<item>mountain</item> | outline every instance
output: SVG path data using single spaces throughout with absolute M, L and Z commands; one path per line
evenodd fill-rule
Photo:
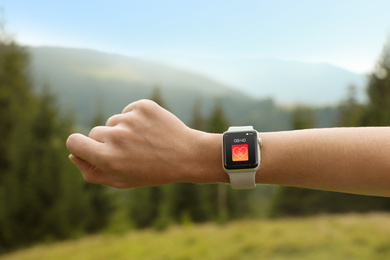
M 76 111 L 85 111 L 89 113 L 99 105 L 103 105 L 106 111 L 118 113 L 129 103 L 142 98 L 149 98 L 153 89 L 157 87 L 162 88 L 163 98 L 175 107 L 181 105 L 185 111 L 178 111 L 180 117 L 188 114 L 189 104 L 193 104 L 196 99 L 205 100 L 223 98 L 233 96 L 237 99 L 248 99 L 246 95 L 208 78 L 165 65 L 120 55 L 103 53 L 91 50 L 48 47 L 40 47 L 38 48 L 30 48 L 32 73 L 37 86 L 49 83 L 54 92 L 59 98 L 59 102 Z M 207 109 L 210 105 L 204 105 Z M 103 104 L 98 104 L 97 100 Z
M 154 88 L 159 87 L 163 98 L 169 109 L 186 123 L 190 122 L 195 102 L 200 102 L 203 115 L 208 115 L 218 99 L 222 102 L 226 114 L 231 124 L 251 124 L 264 131 L 283 130 L 290 128 L 290 111 L 279 106 L 271 99 L 257 98 L 208 77 L 164 64 L 137 58 L 99 52 L 91 50 L 50 47 L 30 47 L 31 59 L 31 71 L 38 91 L 40 86 L 48 83 L 57 97 L 61 108 L 65 111 L 70 110 L 75 112 L 79 125 L 88 127 L 97 111 L 102 111 L 106 117 L 121 111 L 129 103 L 142 98 L 149 98 Z M 327 116 L 320 116 L 318 126 L 329 126 L 335 115 L 334 109 L 328 109 Z
M 220 59 L 202 58 L 194 58 L 184 61 L 176 61 L 176 63 L 204 74 L 217 79 L 221 82 L 228 82 L 230 86 L 235 88 L 246 94 L 256 98 L 263 98 L 270 97 L 282 104 L 304 104 L 313 105 L 336 104 L 346 96 L 346 90 L 348 85 L 353 85 L 357 88 L 360 99 L 363 99 L 366 82 L 367 78 L 365 74 L 356 73 L 327 63 L 316 63 L 270 59 L 255 59 L 233 58 Z

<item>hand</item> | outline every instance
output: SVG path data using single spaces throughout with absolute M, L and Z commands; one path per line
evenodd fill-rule
M 80 134 L 71 134 L 66 143 L 67 147 L 71 154 L 69 158 L 80 170 L 85 180 L 92 183 L 106 185 L 118 188 L 124 188 L 160 185 L 175 182 L 205 182 L 193 175 L 206 172 L 199 165 L 216 164 L 206 157 L 211 151 L 205 151 L 202 142 L 210 137 L 218 143 L 219 138 L 213 135 L 191 129 L 171 113 L 149 100 L 142 100 L 129 104 L 121 114 L 115 115 L 107 120 L 106 126 L 99 126 L 92 129 L 87 137 Z M 200 161 L 204 158 L 204 162 Z

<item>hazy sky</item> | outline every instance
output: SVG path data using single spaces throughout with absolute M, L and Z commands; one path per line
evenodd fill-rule
M 247 59 L 270 58 L 316 62 L 326 62 L 358 72 L 365 72 L 372 69 L 390 32 L 390 0 L 328 0 L 324 1 L 306 0 L 253 1 L 247 0 L 234 1 L 200 0 L 190 0 L 154 1 L 144 0 L 132 1 L 128 0 L 62 1 L 46 1 L 0 0 L 0 6 L 3 10 L 7 31 L 13 34 L 20 43 L 34 46 L 47 45 L 90 48 L 103 51 L 165 60 L 206 59 L 223 59 L 242 58 Z

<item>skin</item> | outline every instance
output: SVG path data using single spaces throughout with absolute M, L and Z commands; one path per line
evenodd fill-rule
M 87 137 L 78 133 L 70 135 L 66 143 L 70 154 L 69 158 L 79 169 L 87 182 L 121 188 L 153 186 L 179 182 L 198 183 L 229 183 L 229 179 L 222 167 L 222 135 L 203 132 L 191 129 L 171 113 L 149 100 L 140 100 L 127 106 L 122 113 L 111 117 L 107 120 L 106 125 L 93 128 Z M 261 154 L 261 166 L 256 175 L 256 182 L 260 183 L 292 186 L 376 196 L 390 196 L 390 127 L 366 127 L 364 128 L 335 128 L 263 133 L 259 133 L 263 142 Z

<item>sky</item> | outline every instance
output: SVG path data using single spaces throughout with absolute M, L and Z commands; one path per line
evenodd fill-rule
M 190 66 L 191 60 L 197 60 L 194 65 L 212 59 L 278 59 L 311 62 L 326 62 L 356 72 L 368 72 L 372 70 L 390 34 L 390 0 L 270 0 L 266 1 L 244 0 L 237 1 L 201 0 L 154 0 L 133 1 L 129 0 L 108 0 L 82 1 L 78 0 L 52 1 L 0 0 L 0 5 L 7 32 L 13 34 L 18 42 L 25 45 L 40 46 L 55 46 L 85 48 L 170 62 L 181 62 Z

